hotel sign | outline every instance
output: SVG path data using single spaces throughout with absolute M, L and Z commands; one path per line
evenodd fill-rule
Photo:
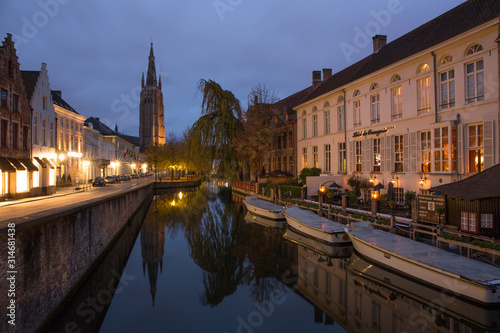
M 354 138 L 359 137 L 371 135 L 375 135 L 378 136 L 381 134 L 385 133 L 389 130 L 394 128 L 394 126 L 389 126 L 391 127 L 385 127 L 384 129 L 376 130 L 368 129 L 370 130 L 358 131 L 353 133 L 353 136 Z
M 437 212 L 436 208 L 445 208 L 445 199 L 443 196 L 425 195 L 418 195 L 418 201 L 417 205 L 418 215 L 418 221 L 438 224 L 439 223 L 443 224 L 445 221 L 445 215 L 443 212 L 442 216 Z

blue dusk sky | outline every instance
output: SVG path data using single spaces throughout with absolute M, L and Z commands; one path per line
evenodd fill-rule
M 0 0 L 0 29 L 2 41 L 8 32 L 13 34 L 19 60 L 22 70 L 40 70 L 42 62 L 46 62 L 52 90 L 62 90 L 62 97 L 78 112 L 87 117 L 98 117 L 112 129 L 117 124 L 121 133 L 138 136 L 140 86 L 142 73 L 147 71 L 150 43 L 153 42 L 157 73 L 162 76 L 166 133 L 172 132 L 179 136 L 200 117 L 202 95 L 196 91 L 199 79 L 213 80 L 234 94 L 246 109 L 248 93 L 259 83 L 276 92 L 279 98 L 284 98 L 311 85 L 313 71 L 331 67 L 334 73 L 367 56 L 372 52 L 372 36 L 376 34 L 387 35 L 389 42 L 460 4 L 463 0 L 387 0 L 381 1 L 355 0 L 349 1 L 329 0 L 251 0 L 149 0 L 145 1 L 91 0 Z

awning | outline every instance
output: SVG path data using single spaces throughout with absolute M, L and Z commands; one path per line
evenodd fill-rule
M 54 165 L 54 168 L 59 168 L 60 166 L 59 162 L 58 164 L 56 160 L 52 159 L 50 159 L 50 163 L 53 167 Z
M 11 164 L 5 157 L 0 157 L 0 170 L 3 172 L 15 172 L 16 170 Z
M 18 160 L 27 168 L 29 172 L 38 171 L 39 171 L 38 169 L 33 163 L 30 159 L 26 159 L 22 158 Z
M 49 168 L 54 169 L 55 169 L 55 167 L 47 158 L 43 158 L 42 160 Z
M 17 171 L 25 171 L 27 170 L 19 160 L 14 158 L 7 158 L 8 161 L 14 166 Z
M 38 163 L 40 164 L 42 168 L 46 168 L 48 166 L 38 157 L 34 157 L 34 158 L 37 162 Z

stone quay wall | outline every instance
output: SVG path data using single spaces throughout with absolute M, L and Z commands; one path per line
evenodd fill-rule
M 7 261 L 8 252 L 4 247 L 0 252 L 0 317 L 0 332 L 34 332 L 58 306 L 61 301 L 80 283 L 97 260 L 123 228 L 128 225 L 131 218 L 145 200 L 153 194 L 154 183 L 125 192 L 119 195 L 92 202 L 66 211 L 24 222 L 16 223 L 15 232 L 15 297 L 7 297 L 8 290 L 12 287 Z M 15 326 L 9 323 L 11 310 L 7 308 L 13 300 L 15 301 Z M 5 230 L 0 230 L 0 245 L 7 247 L 8 236 Z

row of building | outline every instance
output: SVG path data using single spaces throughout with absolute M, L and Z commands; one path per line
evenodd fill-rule
M 57 183 L 73 185 L 87 183 L 95 177 L 119 174 L 129 174 L 140 171 L 144 166 L 139 163 L 139 138 L 120 134 L 116 127 L 114 131 L 94 117 L 87 118 L 79 113 L 63 99 L 61 91 L 51 90 L 46 63 L 41 64 L 41 69 L 36 71 L 21 70 L 11 33 L 7 35 L 0 48 L 0 200 L 55 193 Z
M 356 63 L 333 74 L 331 68 L 313 72 L 311 86 L 280 101 L 275 106 L 275 126 L 280 130 L 260 161 L 262 170 L 266 173 L 277 170 L 298 174 L 304 168 L 316 167 L 322 169 L 322 182 L 331 181 L 348 188 L 347 181 L 351 176 L 387 185 L 392 182 L 395 188 L 396 201 L 403 202 L 406 190 L 424 194 L 432 187 L 460 180 L 500 163 L 500 137 L 499 133 L 500 107 L 499 84 L 500 2 L 493 0 L 470 0 L 389 43 L 386 36 L 379 35 L 373 36 L 373 53 Z M 319 185 L 311 191 L 316 193 Z

